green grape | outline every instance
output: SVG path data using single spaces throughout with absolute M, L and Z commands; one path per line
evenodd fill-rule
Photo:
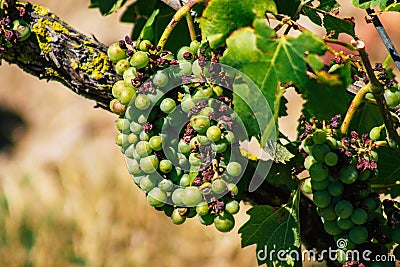
M 224 193 L 227 187 L 225 183 L 222 179 L 215 179 L 212 183 L 212 188 L 211 186 L 212 191 L 216 194 L 220 194 Z
M 371 159 L 376 162 L 378 162 L 378 158 L 379 154 L 375 151 L 371 150 L 373 151 L 370 151 L 371 155 Z
M 139 49 L 142 51 L 146 52 L 152 47 L 152 43 L 148 40 L 142 40 L 139 45 Z
M 198 216 L 200 223 L 207 226 L 213 224 L 214 222 L 215 215 L 210 213 L 209 213 L 205 215 L 200 215 Z
M 325 164 L 329 166 L 334 166 L 336 165 L 338 161 L 338 157 L 336 153 L 332 152 L 329 152 L 325 155 L 324 160 Z
M 137 175 L 137 174 L 141 173 L 141 168 L 140 170 L 139 163 L 134 159 L 128 159 L 126 160 L 127 164 L 129 173 L 133 175 Z
M 384 91 L 384 96 L 386 100 L 388 106 L 391 107 L 396 107 L 400 102 L 400 91 L 396 90 L 392 91 L 391 89 L 388 89 Z
M 369 179 L 371 175 L 371 171 L 367 169 L 367 170 L 364 171 L 359 174 L 358 179 L 358 180 L 363 181 L 365 181 Z
M 339 217 L 336 222 L 339 228 L 343 230 L 351 230 L 349 229 L 353 228 L 354 224 L 352 220 L 348 218 L 346 219 L 341 218 Z
M 321 181 L 316 181 L 311 179 L 311 185 L 313 189 L 318 191 L 319 190 L 323 190 L 327 189 L 329 184 L 329 180 L 327 179 L 325 179 Z
M 193 61 L 194 59 L 193 51 L 188 46 L 184 46 L 180 48 L 177 54 L 177 58 L 178 60 L 182 60 Z
M 178 188 L 174 190 L 171 197 L 174 204 L 178 206 L 182 206 L 184 205 L 182 201 L 182 197 L 184 190 L 183 192 L 183 188 Z
M 352 216 L 351 214 L 351 219 L 355 225 L 361 225 L 367 223 L 368 218 L 368 214 L 364 209 L 358 208 L 354 210 Z
M 147 121 L 146 115 L 145 117 L 142 113 L 141 116 L 140 114 L 137 120 L 138 123 L 142 125 L 143 125 L 148 122 Z
M 237 162 L 231 162 L 227 165 L 226 170 L 228 175 L 236 177 L 240 175 L 242 172 L 242 166 Z
M 368 211 L 373 211 L 377 209 L 377 207 L 376 203 L 374 199 L 370 197 L 367 198 L 362 201 L 362 205 L 367 208 Z
M 136 151 L 140 157 L 147 157 L 152 151 L 151 147 L 150 146 L 149 142 L 145 141 L 139 141 L 136 145 L 135 147 Z
M 178 144 L 178 149 L 182 154 L 187 155 L 190 153 L 191 149 L 190 145 L 185 142 L 182 139 Z
M 312 137 L 315 144 L 323 144 L 325 142 L 326 138 L 326 132 L 324 130 L 318 129 L 314 131 Z
M 302 191 L 307 194 L 312 194 L 311 178 L 307 178 L 309 179 L 305 179 L 303 184 L 302 187 Z
M 184 223 L 186 219 L 186 217 L 180 214 L 179 209 L 174 209 L 174 210 L 171 215 L 171 219 L 174 224 L 179 225 Z
M 323 208 L 317 207 L 317 211 L 320 216 L 326 220 L 336 220 L 337 216 L 335 211 L 335 207 L 333 203 L 330 203 L 327 207 Z
M 371 129 L 369 135 L 371 139 L 371 140 L 376 141 L 380 140 L 382 139 L 382 135 L 381 132 L 384 127 L 384 125 L 382 126 L 378 126 Z
M 338 217 L 345 219 L 349 218 L 352 215 L 353 211 L 353 206 L 351 202 L 347 200 L 340 200 L 335 206 L 335 211 Z
M 12 24 L 13 24 L 13 31 L 15 31 L 19 33 L 18 41 L 24 41 L 29 38 L 30 34 L 31 34 L 31 30 L 28 24 L 23 20 L 14 20 Z
M 190 153 L 189 157 L 189 161 L 192 166 L 197 166 L 195 167 L 201 166 L 202 162 L 202 159 L 198 158 L 198 153 Z
M 349 233 L 349 237 L 352 242 L 356 244 L 361 244 L 367 241 L 368 239 L 368 231 L 366 227 L 362 226 L 355 226 L 355 227 L 351 229 Z
M 113 84 L 112 91 L 112 95 L 116 98 L 118 99 L 120 97 L 121 93 L 121 92 L 125 90 L 126 86 L 124 82 L 125 81 L 120 80 L 118 81 Z
M 156 207 L 163 207 L 167 200 L 167 196 L 166 193 L 159 188 L 158 187 L 154 187 L 147 195 L 147 201 L 151 206 Z
M 210 121 L 209 117 L 198 115 L 194 116 L 190 119 L 190 124 L 193 129 L 200 133 L 203 133 L 207 131 L 207 130 L 210 126 Z
M 196 211 L 198 215 L 203 216 L 201 215 L 205 215 L 209 212 L 209 208 L 207 203 L 205 202 L 200 202 L 196 207 Z
M 197 140 L 199 141 L 200 145 L 209 145 L 211 142 L 211 140 L 204 135 L 197 135 Z
M 309 172 L 312 180 L 319 181 L 321 181 L 327 178 L 329 174 L 329 170 L 321 163 L 317 162 L 318 163 L 315 163 L 310 167 Z
M 393 255 L 395 256 L 396 260 L 400 260 L 400 247 L 399 245 L 395 247 L 393 251 Z
M 134 53 L 131 58 L 130 61 L 130 65 L 138 69 L 140 69 L 145 67 L 148 65 L 149 61 L 148 55 L 145 53 L 147 52 L 139 51 L 135 53 Z
M 184 60 L 180 60 L 179 63 L 179 67 L 177 67 L 174 69 L 174 73 L 175 77 L 180 78 L 185 74 L 186 75 L 191 75 L 192 73 L 192 66 L 191 62 Z
M 124 146 L 129 143 L 128 141 L 128 137 L 127 135 L 122 133 L 118 133 L 115 138 L 115 143 L 119 146 Z
M 234 142 L 235 141 L 235 137 L 234 133 L 230 131 L 226 131 L 223 135 L 223 139 L 224 139 L 230 144 Z
M 107 55 L 113 63 L 117 63 L 118 61 L 122 59 L 127 58 L 126 51 L 127 50 L 123 49 L 120 47 L 118 42 L 117 42 L 110 45 L 107 50 Z
M 131 132 L 128 136 L 128 142 L 131 144 L 136 144 L 138 140 L 138 136 L 136 134 L 132 133 Z
M 236 184 L 230 183 L 228 185 L 227 183 L 227 187 L 226 185 L 228 191 L 232 193 L 235 196 L 239 195 L 238 194 L 238 188 Z
M 162 141 L 163 141 L 161 136 L 152 136 L 149 140 L 149 144 L 151 149 L 155 151 L 159 151 L 162 150 Z
M 119 131 L 124 132 L 124 133 L 130 129 L 130 123 L 127 119 L 119 118 L 116 121 L 116 126 Z
M 189 113 L 191 108 L 195 107 L 195 104 L 192 99 L 188 97 L 187 99 L 183 98 L 181 104 L 181 108 L 185 113 Z
M 344 191 L 344 186 L 341 182 L 337 181 L 333 181 L 335 182 L 330 182 L 328 186 L 328 190 L 331 195 L 335 197 L 337 197 L 343 195 Z
M 228 147 L 227 143 L 223 142 L 221 140 L 217 142 L 212 144 L 211 146 L 213 151 L 218 152 L 216 153 L 221 153 L 225 152 Z
M 136 94 L 136 91 L 131 87 L 125 87 L 124 90 L 121 91 L 119 97 L 118 95 L 118 100 L 119 100 L 121 104 L 125 105 L 129 104 L 132 99 L 135 98 Z
M 159 187 L 162 191 L 167 192 L 171 191 L 173 188 L 173 183 L 172 181 L 167 179 L 164 179 L 160 181 L 158 185 L 158 189 Z
M 147 133 L 144 131 L 142 131 L 139 136 L 139 139 L 142 141 L 149 141 L 150 137 L 149 133 Z
M 316 160 L 320 162 L 324 162 L 325 156 L 327 153 L 331 151 L 331 150 L 328 145 L 324 144 L 315 144 L 312 149 L 312 154 L 315 159 Z
M 314 158 L 314 157 L 310 155 L 306 157 L 304 161 L 304 166 L 308 171 L 312 165 L 317 162 Z
M 148 192 L 153 189 L 156 185 L 156 183 L 147 175 L 140 180 L 140 181 L 139 185 L 142 190 L 146 192 Z
M 215 142 L 216 141 L 218 141 L 221 137 L 221 131 L 218 126 L 212 126 L 208 128 L 206 132 L 206 136 L 211 140 Z
M 135 122 L 131 122 L 130 125 L 130 131 L 135 134 L 139 134 L 141 133 L 143 129 L 142 125 L 139 124 Z
M 341 249 L 339 249 L 336 252 L 337 260 L 340 264 L 344 264 L 348 261 L 347 257 L 348 258 L 345 251 Z
M 186 187 L 190 185 L 191 180 L 189 174 L 185 174 L 181 177 L 179 185 L 183 187 Z
M 199 64 L 198 60 L 195 60 L 192 65 L 192 72 L 195 76 L 200 77 L 202 73 L 202 69 Z
M 235 214 L 239 212 L 240 206 L 239 207 L 239 202 L 235 200 L 232 200 L 227 203 L 226 203 L 225 207 L 225 211 L 226 211 L 231 214 Z
M 216 229 L 222 232 L 227 232 L 231 231 L 234 227 L 235 223 L 235 221 L 233 217 L 230 213 L 225 212 L 225 213 L 219 215 L 215 217 L 214 222 Z
M 135 99 L 135 103 L 134 103 L 136 108 L 140 110 L 145 110 L 149 107 L 151 103 L 150 100 L 147 95 L 143 94 L 139 94 Z
M 152 155 L 144 158 L 142 158 L 140 160 L 140 167 L 144 173 L 151 173 L 155 172 L 159 164 L 159 161 L 157 157 L 158 156 Z
M 134 157 L 135 147 L 134 149 L 134 144 L 130 145 L 125 151 L 126 158 L 127 157 L 133 159 Z
M 326 207 L 330 204 L 331 200 L 331 197 L 328 191 L 326 190 L 322 190 L 324 191 L 316 191 L 313 195 L 313 200 L 316 206 L 321 208 L 325 208 Z
M 122 76 L 126 70 L 128 70 L 130 68 L 130 64 L 128 60 L 126 59 L 122 59 L 118 61 L 115 66 L 115 70 L 118 75 Z M 124 83 L 125 85 L 125 82 Z
M 341 234 L 343 230 L 338 226 L 336 221 L 334 220 L 330 220 L 332 221 L 324 221 L 324 229 L 328 234 L 332 235 L 336 235 Z
M 175 108 L 176 106 L 176 104 L 174 100 L 170 98 L 167 98 L 163 99 L 160 105 L 160 107 L 161 111 L 167 114 L 171 113 Z
M 168 83 L 168 75 L 162 71 L 158 71 L 154 76 L 153 79 L 153 83 L 156 87 L 160 87 L 161 88 L 167 85 Z
M 325 143 L 328 144 L 329 147 L 333 150 L 338 149 L 339 147 L 338 141 L 334 138 L 330 136 L 329 135 L 326 139 Z
M 184 155 L 181 153 L 177 153 L 178 163 L 178 164 L 181 168 L 185 168 L 186 169 L 188 164 L 188 160 L 185 155 Z
M 198 188 L 194 186 L 190 186 L 185 188 L 182 194 L 182 200 L 183 204 L 189 207 L 193 207 L 200 203 L 203 199 L 203 196 Z
M 200 46 L 200 42 L 196 40 L 192 40 L 194 41 L 191 41 L 190 46 L 191 51 L 196 54 L 198 49 Z
M 358 177 L 358 173 L 355 167 L 351 165 L 349 165 L 342 168 L 339 173 L 339 178 L 342 182 L 346 184 L 350 184 L 354 183 L 357 179 Z
M 136 70 L 137 69 L 133 67 L 129 67 L 128 69 L 124 71 L 123 76 L 123 78 L 125 86 L 128 86 L 133 87 L 132 83 L 132 79 L 134 79 L 139 76 L 138 75 Z
M 160 161 L 159 166 L 160 171 L 164 173 L 168 173 L 171 172 L 173 167 L 171 161 L 166 159 L 164 159 Z

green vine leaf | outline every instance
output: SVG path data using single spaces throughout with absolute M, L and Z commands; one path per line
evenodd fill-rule
M 387 7 L 393 3 L 393 0 L 366 0 L 352 0 L 353 5 L 357 7 L 365 9 L 370 8 L 374 8 L 378 5 L 380 9 L 383 10 Z
M 202 17 L 197 20 L 199 22 L 203 37 L 209 41 L 211 48 L 216 48 L 225 44 L 225 39 L 234 31 L 243 27 L 250 26 L 255 18 L 264 18 L 267 11 L 268 12 L 276 13 L 277 12 L 275 4 L 273 0 L 249 0 L 245 1 L 239 0 L 214 0 L 209 2 L 202 15 Z
M 143 27 L 139 36 L 144 39 L 147 40 L 154 40 L 155 36 L 154 29 L 153 31 L 153 26 L 155 22 L 156 17 L 159 13 L 160 11 L 161 10 L 158 9 L 154 10 L 150 17 L 148 19 Z
M 390 11 L 399 12 L 400 10 L 400 3 L 393 3 L 386 7 L 384 11 Z
M 334 9 L 339 7 L 340 6 L 339 3 L 338 4 L 336 0 L 320 0 L 320 4 L 319 4 L 318 8 L 327 11 L 332 11 Z
M 396 182 L 400 180 L 400 152 L 396 150 L 391 149 L 387 147 L 382 147 L 377 150 L 378 154 L 378 176 L 376 179 L 372 180 L 371 185 L 377 184 L 379 185 L 383 184 L 383 185 L 387 184 L 387 187 L 380 188 L 379 193 L 390 193 L 393 197 L 397 197 L 400 189 L 398 183 L 396 186 Z
M 259 265 L 266 263 L 269 266 L 301 266 L 301 256 L 298 261 L 296 258 L 301 254 L 300 249 L 301 245 L 300 234 L 299 209 L 300 190 L 296 190 L 287 204 L 277 209 L 270 206 L 255 206 L 246 213 L 250 215 L 250 219 L 238 230 L 241 235 L 241 243 L 243 247 L 256 244 L 256 252 Z M 269 253 L 273 250 L 277 253 Z M 270 254 L 273 256 L 270 258 Z
M 111 14 L 121 8 L 127 1 L 128 0 L 91 0 L 89 7 L 90 8 L 99 8 L 101 14 L 106 16 Z

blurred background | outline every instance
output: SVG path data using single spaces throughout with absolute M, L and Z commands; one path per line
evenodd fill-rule
M 240 240 L 237 230 L 247 219 L 245 212 L 249 207 L 243 205 L 240 213 L 236 218 L 237 225 L 231 233 L 222 234 L 212 226 L 206 227 L 199 224 L 195 218 L 180 226 L 173 225 L 168 217 L 148 206 L 143 192 L 136 187 L 127 171 L 123 157 L 114 141 L 116 130 L 114 124 L 115 116 L 109 112 L 93 109 L 94 102 L 84 99 L 57 83 L 41 81 L 24 73 L 16 67 L 3 62 L 0 70 L 0 266 L 176 266 L 223 266 L 257 267 L 254 246 L 240 249 Z M 32 2 L 46 6 L 77 29 L 86 34 L 93 34 L 105 44 L 109 44 L 130 33 L 131 27 L 118 21 L 119 14 L 101 18 L 97 10 L 88 10 L 88 1 L 65 1 L 37 0 Z M 375 30 L 362 19 L 364 14 L 358 14 L 347 4 L 342 14 L 356 16 L 360 24 L 356 32 L 366 41 L 368 50 L 374 59 L 383 60 L 388 53 L 378 40 Z M 293 92 L 288 92 L 290 117 L 280 121 L 282 128 L 292 139 L 296 136 L 293 131 L 302 102 Z M 396 45 L 400 40 L 392 26 L 400 24 L 399 18 L 389 14 L 381 17 Z M 314 263 L 307 266 L 318 266 Z

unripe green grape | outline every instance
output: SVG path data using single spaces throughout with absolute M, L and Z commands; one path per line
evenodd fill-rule
M 326 190 L 322 190 L 324 191 L 318 191 L 314 192 L 313 196 L 313 200 L 316 206 L 321 208 L 325 208 L 326 207 L 330 204 L 331 200 L 331 197 L 328 191 Z
M 315 144 L 323 144 L 325 142 L 326 138 L 326 133 L 325 131 L 321 129 L 318 129 L 314 131 L 312 137 Z
M 377 151 L 372 150 L 371 152 L 370 150 L 371 155 L 371 159 L 376 162 L 378 162 L 379 153 L 378 155 Z
M 148 193 L 146 198 L 148 203 L 152 206 L 155 207 L 160 207 L 164 206 L 167 200 L 167 196 L 166 193 L 159 188 L 157 187 L 155 187 Z
M 338 149 L 339 147 L 338 141 L 334 138 L 330 136 L 329 135 L 326 139 L 325 143 L 333 150 Z
M 173 168 L 171 161 L 166 159 L 164 159 L 160 161 L 159 166 L 160 171 L 164 173 L 168 173 L 172 171 L 172 166 Z
M 147 175 L 140 180 L 140 181 L 139 185 L 142 190 L 146 192 L 148 192 L 153 189 L 156 185 L 156 183 Z
M 330 182 L 328 186 L 328 190 L 331 195 L 335 197 L 337 197 L 343 195 L 344 191 L 344 186 L 341 182 L 337 181 L 333 181 L 335 182 Z
M 315 159 L 320 162 L 324 162 L 325 156 L 327 153 L 331 151 L 331 150 L 328 145 L 324 144 L 315 144 L 312 149 L 312 154 Z
M 348 218 L 352 215 L 353 211 L 353 206 L 351 202 L 347 200 L 340 200 L 335 206 L 335 211 L 338 217 L 340 217 L 344 219 Z
M 190 120 L 190 124 L 193 129 L 200 133 L 206 132 L 207 130 L 210 126 L 210 120 L 208 117 L 199 115 L 195 115 L 197 116 L 193 116 Z
M 125 87 L 124 90 L 121 91 L 119 97 L 118 95 L 118 100 L 119 100 L 121 104 L 125 105 L 129 104 L 131 100 L 135 97 L 136 93 L 136 91 L 132 88 L 134 87 Z
M 110 45 L 107 50 L 107 55 L 113 63 L 117 63 L 118 61 L 122 59 L 127 58 L 126 51 L 127 50 L 123 49 L 120 47 L 118 42 L 117 42 Z
M 159 161 L 157 157 L 158 156 L 153 155 L 143 158 L 140 159 L 140 167 L 143 172 L 147 173 L 151 173 L 155 172 L 159 164 Z
M 180 48 L 177 54 L 177 58 L 178 60 L 182 60 L 193 61 L 194 59 L 193 51 L 188 46 L 184 46 Z M 189 53 L 191 57 L 185 58 L 185 53 Z
M 368 231 L 366 227 L 362 226 L 355 226 L 355 227 L 351 229 L 349 233 L 349 237 L 352 242 L 356 244 L 361 244 L 367 241 L 368 239 Z
M 172 181 L 167 179 L 164 179 L 159 182 L 158 186 L 162 191 L 167 192 L 171 191 L 173 188 L 173 183 Z
M 312 165 L 317 162 L 313 156 L 310 155 L 306 157 L 304 161 L 304 166 L 308 171 Z
M 186 169 L 188 164 L 189 163 L 187 158 L 186 157 L 186 156 L 181 153 L 177 153 L 178 163 L 178 165 L 182 168 Z
M 370 197 L 367 198 L 362 201 L 362 205 L 367 208 L 368 211 L 373 211 L 377 209 L 377 207 L 376 203 L 374 199 Z
M 191 98 L 185 98 L 187 99 L 182 99 L 181 105 L 181 109 L 186 113 L 189 113 L 192 108 L 195 107 L 195 104 Z
M 311 179 L 311 183 L 312 189 L 319 191 L 319 190 L 323 190 L 327 189 L 329 184 L 329 180 L 327 179 L 321 180 L 323 181 L 318 181 Z
M 196 40 L 192 40 L 194 41 L 191 41 L 190 46 L 190 50 L 194 52 L 192 53 L 195 53 L 196 54 L 198 49 L 200 46 L 200 42 Z
M 303 184 L 302 187 L 302 191 L 307 194 L 312 194 L 311 178 L 306 178 L 308 179 L 305 179 Z
M 142 125 L 139 124 L 135 122 L 131 122 L 130 125 L 130 131 L 135 134 L 140 134 L 143 130 L 143 129 Z
M 189 157 L 189 161 L 192 166 L 200 166 L 202 163 L 203 162 L 202 159 L 198 158 L 198 153 L 190 153 Z
M 15 31 L 19 33 L 19 36 L 18 41 L 24 41 L 29 38 L 30 34 L 31 34 L 31 30 L 28 24 L 23 20 L 14 20 L 13 23 L 13 31 Z
M 211 144 L 211 140 L 207 137 L 204 135 L 197 135 L 197 140 L 199 141 L 200 145 L 207 145 Z
M 231 231 L 234 227 L 235 223 L 235 221 L 233 217 L 230 213 L 225 212 L 225 213 L 219 215 L 215 217 L 214 222 L 216 229 L 222 232 L 227 232 Z
M 126 160 L 127 164 L 129 173 L 133 175 L 137 175 L 137 174 L 141 173 L 141 168 L 140 170 L 139 163 L 134 159 L 128 159 Z
M 195 76 L 200 77 L 202 73 L 202 69 L 199 64 L 198 60 L 195 60 L 192 65 L 192 72 Z
M 174 69 L 174 73 L 175 77 L 180 78 L 185 74 L 186 75 L 191 75 L 192 73 L 192 66 L 191 62 L 184 60 L 180 60 L 179 62 L 179 66 Z
M 116 98 L 118 99 L 121 93 L 121 92 L 125 90 L 126 86 L 123 80 L 120 80 L 118 81 L 113 84 L 112 91 L 112 95 Z
M 150 146 L 149 142 L 145 141 L 139 141 L 136 145 L 135 147 L 136 151 L 140 157 L 147 157 L 152 151 L 151 147 Z
M 133 157 L 134 159 L 133 154 L 135 151 L 134 144 L 130 145 L 125 151 L 125 156 L 132 159 Z
M 240 207 L 239 202 L 235 200 L 232 200 L 227 203 L 226 203 L 225 207 L 225 211 L 226 211 L 231 214 L 235 214 L 239 212 Z
M 198 216 L 200 223 L 207 226 L 213 224 L 214 222 L 215 215 L 210 213 L 208 213 L 204 215 L 200 215 Z
M 184 188 L 178 188 L 174 190 L 171 197 L 174 204 L 178 206 L 182 206 L 184 205 L 182 201 L 183 189 Z
M 182 201 L 184 205 L 189 207 L 193 207 L 200 203 L 203 200 L 203 196 L 198 188 L 194 186 L 190 186 L 185 188 L 182 194 Z
M 186 216 L 182 216 L 179 211 L 179 209 L 174 209 L 174 210 L 171 215 L 171 219 L 174 224 L 179 225 L 184 223 L 186 219 Z
M 367 223 L 368 218 L 368 214 L 364 209 L 358 208 L 354 210 L 352 216 L 351 214 L 351 219 L 355 225 L 361 225 Z
M 161 111 L 167 114 L 171 113 L 176 107 L 176 104 L 174 100 L 170 98 L 164 98 L 160 104 L 160 107 Z
M 122 133 L 118 133 L 115 138 L 115 143 L 119 146 L 126 146 L 124 145 L 128 144 L 128 137 L 127 135 Z
M 339 217 L 336 222 L 339 228 L 343 230 L 349 230 L 353 228 L 354 224 L 352 220 L 348 218 L 346 219 L 341 218 Z
M 139 49 L 142 51 L 146 52 L 152 47 L 152 43 L 148 40 L 142 40 L 139 45 Z
M 139 136 L 139 139 L 142 141 L 149 141 L 150 137 L 150 134 L 148 133 L 145 132 L 147 131 L 142 131 Z
M 215 179 L 212 183 L 212 188 L 211 186 L 212 191 L 216 194 L 220 194 L 224 193 L 227 187 L 225 183 L 222 179 Z
M 224 142 L 223 143 L 220 139 L 220 141 L 216 141 L 218 142 L 212 144 L 211 146 L 213 151 L 218 152 L 216 153 L 221 153 L 225 152 L 228 147 L 228 144 Z
M 196 207 L 196 211 L 198 215 L 203 216 L 201 215 L 205 215 L 209 212 L 209 208 L 207 203 L 205 202 L 200 202 Z
M 325 164 L 329 166 L 334 166 L 336 165 L 338 161 L 338 157 L 336 153 L 332 152 L 329 152 L 325 155 L 324 160 Z
M 330 221 L 324 221 L 324 229 L 328 234 L 333 235 L 337 235 L 341 233 L 342 233 L 343 230 L 339 228 L 336 221 L 334 220 Z
M 370 131 L 369 135 L 371 139 L 371 140 L 376 141 L 381 140 L 382 137 L 381 132 L 384 127 L 380 126 L 379 126 L 372 128 Z
M 198 136 L 194 137 L 190 140 L 189 146 L 190 144 L 190 149 L 195 149 L 198 144 L 199 146 L 199 142 L 197 138 L 197 137 Z
M 358 175 L 358 180 L 363 181 L 367 181 L 371 176 L 371 171 L 367 169 L 368 170 L 365 170 Z
M 160 136 L 152 136 L 149 141 L 149 144 L 152 150 L 157 151 L 163 150 L 162 149 L 162 137 Z
M 390 89 L 388 89 L 384 91 L 384 96 L 386 100 L 387 105 L 390 107 L 396 107 L 400 102 L 400 92 L 397 90 L 393 90 L 393 91 Z
M 335 211 L 335 207 L 333 203 L 330 203 L 327 207 L 323 208 L 317 207 L 317 211 L 320 216 L 326 220 L 336 220 L 337 218 L 336 212 Z
M 147 56 L 146 52 L 141 51 L 137 51 L 137 52 L 133 54 L 130 60 L 130 65 L 136 68 L 136 69 L 140 69 L 145 67 L 148 65 L 149 61 L 148 54 Z
M 189 174 L 185 174 L 183 175 L 182 176 L 180 180 L 179 183 L 180 186 L 185 187 L 189 186 L 191 181 Z
M 153 79 L 153 83 L 156 87 L 160 87 L 161 88 L 167 85 L 168 83 L 168 76 L 165 72 L 161 71 L 159 71 L 154 75 Z
M 125 133 L 125 132 L 129 130 L 130 126 L 130 122 L 126 119 L 120 118 L 118 118 L 115 123 L 118 130 Z
M 230 131 L 226 131 L 223 135 L 223 138 L 230 144 L 234 142 L 235 141 L 235 137 L 234 133 Z
M 115 66 L 115 70 L 118 75 L 122 76 L 126 70 L 128 70 L 130 68 L 130 64 L 128 60 L 126 59 L 122 59 L 118 61 Z
M 339 248 L 336 252 L 337 260 L 340 264 L 344 264 L 348 261 L 347 257 L 348 259 L 346 252 L 344 250 L 340 249 Z
M 145 110 L 149 107 L 151 103 L 150 100 L 147 95 L 143 94 L 139 94 L 135 99 L 135 107 L 140 110 Z
M 206 132 L 206 136 L 211 140 L 215 142 L 216 141 L 218 141 L 221 137 L 221 129 L 220 131 L 219 127 L 215 126 L 212 126 L 208 128 Z
M 182 140 L 181 140 L 178 145 L 178 150 L 183 154 L 188 155 L 190 153 L 191 149 L 190 145 L 185 142 Z
M 136 70 L 137 69 L 133 67 L 129 67 L 128 69 L 124 71 L 123 76 L 123 78 L 125 86 L 128 86 L 133 87 L 132 83 L 132 79 L 134 79 L 139 76 L 138 75 Z
M 318 162 L 316 163 L 315 163 L 310 167 L 309 172 L 312 180 L 319 181 L 321 181 L 327 178 L 329 174 L 329 171 L 322 163 Z
M 349 165 L 342 168 L 339 173 L 339 178 L 342 182 L 346 184 L 350 184 L 354 183 L 357 179 L 358 177 L 358 173 L 355 167 L 351 165 Z

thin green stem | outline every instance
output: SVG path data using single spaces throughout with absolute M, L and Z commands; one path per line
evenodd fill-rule
M 343 135 L 347 135 L 351 121 L 353 118 L 357 110 L 361 103 L 363 103 L 365 95 L 366 94 L 370 91 L 370 84 L 367 84 L 367 85 L 360 89 L 355 96 L 352 101 L 348 109 L 345 117 L 342 124 L 341 128 L 341 132 Z
M 176 12 L 172 19 L 166 27 L 158 43 L 156 48 L 159 54 L 162 51 L 170 35 L 177 24 L 187 13 L 188 15 L 190 11 L 196 4 L 206 1 L 204 0 L 190 0 Z
M 194 41 L 196 39 L 196 35 L 194 23 L 191 15 L 189 11 L 188 14 L 187 12 L 185 16 L 186 18 L 187 24 L 189 31 L 191 40 Z
M 325 42 L 329 43 L 338 44 L 350 50 L 355 51 L 357 50 L 354 46 L 349 43 L 341 41 L 336 39 L 324 38 Z

